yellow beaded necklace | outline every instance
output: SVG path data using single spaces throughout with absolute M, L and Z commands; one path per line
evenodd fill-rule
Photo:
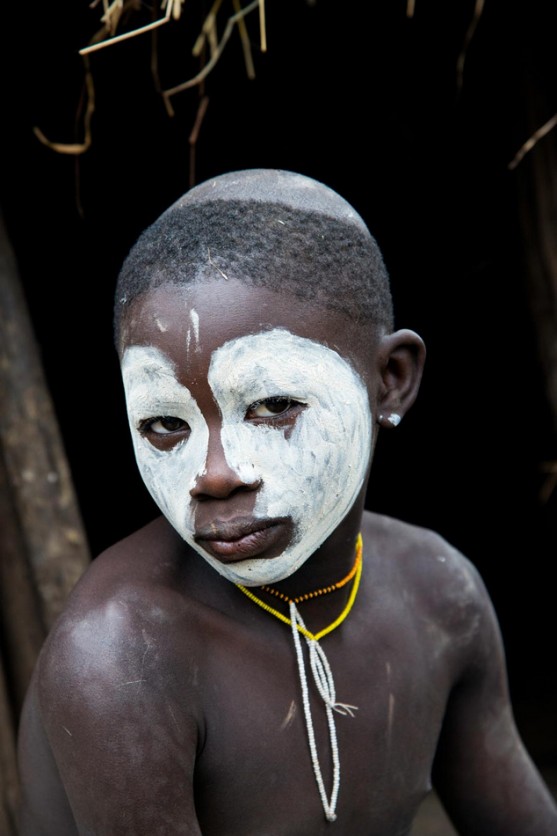
M 353 718 L 356 706 L 337 702 L 334 681 L 327 658 L 319 644 L 319 640 L 331 632 L 345 620 L 354 605 L 361 578 L 363 541 L 360 533 L 356 541 L 356 556 L 354 565 L 346 577 L 333 586 L 291 599 L 269 588 L 261 587 L 288 601 L 290 610 L 290 619 L 267 604 L 241 584 L 235 584 L 244 594 L 264 610 L 285 623 L 291 626 L 298 666 L 310 753 L 315 776 L 325 815 L 328 821 L 336 821 L 336 807 L 340 782 L 340 759 L 333 711 Z M 308 685 L 300 636 L 304 635 L 308 649 L 310 665 L 316 687 L 325 705 L 333 765 L 333 786 L 328 799 L 320 767 L 312 719 Z M 297 609 L 296 604 L 321 594 L 340 588 L 350 581 L 354 576 L 354 583 L 347 603 L 340 615 L 330 624 L 322 630 L 314 634 L 307 629 Z
M 270 592 L 291 604 L 296 604 L 312 598 L 341 588 L 355 577 L 354 583 L 346 606 L 339 616 L 327 627 L 315 634 L 298 624 L 298 631 L 308 638 L 317 641 L 332 631 L 344 621 L 353 607 L 359 587 L 362 571 L 362 556 L 363 544 L 362 535 L 359 534 L 356 541 L 356 555 L 354 564 L 347 576 L 335 584 L 292 599 L 276 590 L 263 585 L 261 589 Z M 269 605 L 254 594 L 251 590 L 240 584 L 235 585 L 249 598 L 260 607 L 288 625 L 292 624 L 291 619 Z

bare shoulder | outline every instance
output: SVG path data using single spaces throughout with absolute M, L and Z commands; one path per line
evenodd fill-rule
M 28 776 L 27 785 L 33 788 L 24 817 L 39 809 L 49 781 L 55 780 L 60 798 L 68 797 L 79 832 L 107 832 L 114 815 L 125 815 L 131 823 L 129 832 L 148 832 L 153 822 L 167 815 L 168 832 L 183 832 L 173 826 L 179 814 L 197 833 L 191 793 L 166 790 L 173 796 L 167 812 L 142 805 L 142 793 L 147 781 L 157 799 L 165 796 L 156 788 L 168 781 L 169 762 L 180 767 L 184 776 L 191 776 L 200 734 L 202 709 L 194 674 L 204 647 L 195 624 L 200 614 L 182 589 L 179 558 L 167 526 L 157 521 L 98 556 L 79 581 L 41 651 L 29 694 L 21 734 L 21 763 Z M 71 819 L 60 800 L 60 822 L 46 833 L 72 834 Z M 37 755 L 55 766 L 36 771 Z M 98 781 L 89 781 L 90 769 L 98 769 Z M 122 780 L 128 788 L 122 793 Z
M 157 647 L 158 670 L 164 670 L 164 662 L 173 645 L 167 641 L 174 629 L 182 628 L 190 607 L 183 576 L 181 545 L 165 520 L 159 518 L 112 546 L 95 558 L 70 595 L 65 608 L 51 632 L 42 650 L 39 668 L 39 697 L 41 687 L 58 688 L 58 683 L 77 678 L 90 679 L 90 700 L 97 691 L 104 701 L 103 688 L 110 682 L 131 682 L 138 673 L 138 663 L 144 670 Z
M 387 593 L 402 601 L 407 609 L 413 612 L 422 626 L 429 625 L 429 630 L 443 633 L 460 649 L 478 650 L 480 643 L 490 636 L 498 640 L 496 619 L 490 597 L 479 571 L 472 561 L 436 531 L 386 516 L 365 512 L 363 532 L 369 541 L 373 566 L 379 575 Z
M 438 603 L 442 605 L 447 594 L 464 602 L 485 596 L 485 588 L 480 575 L 472 561 L 436 531 L 388 516 L 365 512 L 363 530 L 386 573 L 395 572 L 398 580 L 406 580 L 411 586 L 411 591 L 415 594 L 425 595 L 433 604 Z

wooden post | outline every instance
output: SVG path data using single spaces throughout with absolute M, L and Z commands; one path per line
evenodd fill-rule
M 15 745 L 19 715 L 23 699 L 42 641 L 63 607 L 68 594 L 90 562 L 90 554 L 53 408 L 46 385 L 40 359 L 19 278 L 17 262 L 0 212 L 0 606 L 0 629 L 2 637 L 0 670 L 0 833 L 14 836 L 18 786 Z
M 4 671 L 3 658 L 0 652 L 0 833 L 4 836 L 17 836 L 17 811 L 19 795 L 19 784 L 16 763 L 15 727 L 7 691 L 6 678 Z
M 2 219 L 0 226 L 0 404 L 0 443 L 15 512 L 39 595 L 44 624 L 48 630 L 62 609 L 67 595 L 90 561 L 90 555 L 54 411 L 46 385 L 38 351 L 19 280 L 16 260 Z

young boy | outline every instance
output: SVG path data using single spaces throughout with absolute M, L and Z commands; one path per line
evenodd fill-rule
M 39 659 L 21 721 L 22 836 L 201 834 L 205 836 L 402 836 L 409 833 L 419 805 L 434 784 L 458 833 L 491 836 L 556 836 L 557 808 L 516 733 L 509 699 L 502 643 L 490 600 L 474 566 L 436 533 L 363 510 L 369 471 L 380 428 L 394 430 L 416 398 L 426 353 L 421 338 L 410 330 L 394 330 L 387 273 L 378 247 L 359 215 L 336 192 L 307 177 L 275 169 L 228 173 L 193 188 L 142 235 L 123 265 L 116 292 L 115 331 L 132 438 L 140 473 L 162 516 L 97 557 L 75 588 Z

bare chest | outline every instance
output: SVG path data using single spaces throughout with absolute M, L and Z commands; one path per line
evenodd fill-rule
M 200 671 L 205 721 L 195 772 L 196 807 L 203 836 L 266 836 L 311 836 L 323 833 L 388 836 L 408 833 L 415 813 L 430 787 L 430 772 L 448 692 L 442 667 L 412 632 L 396 645 L 383 640 L 381 630 L 362 642 L 357 623 L 320 641 L 331 676 L 323 683 L 323 672 L 314 675 L 309 650 L 304 639 L 301 643 L 304 674 L 288 627 L 274 642 L 256 640 L 236 648 L 216 648 Z M 335 823 L 327 822 L 325 809 L 332 804 L 337 816 Z M 339 705 L 327 711 L 327 701 Z

